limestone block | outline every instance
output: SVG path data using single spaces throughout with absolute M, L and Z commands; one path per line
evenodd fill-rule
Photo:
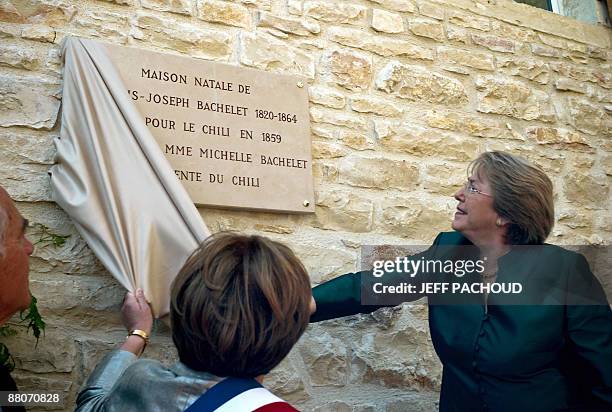
M 353 405 L 349 403 L 338 400 L 327 402 L 314 408 L 311 412 L 375 412 L 374 406 L 361 404 L 357 405 Z
M 594 59 L 598 59 L 603 61 L 607 61 L 609 57 L 606 49 L 601 48 L 593 46 L 587 46 L 587 50 L 588 56 Z
M 50 130 L 54 125 L 56 121 L 60 104 L 59 100 L 55 97 L 58 93 L 58 85 L 52 84 L 45 80 L 40 78 L 14 78 L 6 75 L 0 76 L 0 127 L 22 126 L 34 129 L 39 129 Z
M 335 190 L 323 191 L 319 190 L 316 194 L 317 196 L 316 219 L 315 227 L 334 230 L 344 230 L 357 233 L 369 232 L 372 228 L 373 218 L 373 202 L 358 195 L 354 191 L 346 190 L 348 191 Z
M 447 37 L 451 42 L 463 44 L 469 44 L 470 40 L 469 41 L 470 35 L 467 30 L 451 25 L 446 25 L 446 31 Z
M 0 66 L 5 66 L 19 69 L 32 70 L 38 69 L 41 63 L 39 55 L 34 48 L 22 45 L 13 45 L 4 43 L 0 45 Z
M 430 127 L 464 133 L 479 137 L 487 137 L 492 138 L 501 137 L 504 133 L 497 122 L 463 113 L 457 113 L 445 111 L 430 110 L 426 116 L 426 122 Z
M 426 317 L 427 309 L 425 305 L 416 304 L 409 310 L 402 310 L 386 328 L 375 333 L 363 333 L 352 343 L 353 349 L 352 368 L 357 369 L 353 374 L 362 376 L 357 382 L 382 385 L 389 387 L 430 390 L 439 385 L 441 368 L 438 360 L 429 342 L 429 336 Z M 401 308 L 407 308 L 406 304 Z
M 426 167 L 426 172 L 423 181 L 423 189 L 429 192 L 439 194 L 445 196 L 451 196 L 465 183 L 465 175 L 460 168 L 446 164 L 431 164 Z
M 294 15 L 302 15 L 303 13 L 303 4 L 302 0 L 288 0 L 287 5 L 288 13 Z
M 484 47 L 490 50 L 499 52 L 508 53 L 514 53 L 517 47 L 516 43 L 514 41 L 490 35 L 472 34 L 471 37 L 472 42 L 476 45 Z
M 259 9 L 259 10 L 263 10 L 270 11 L 272 6 L 272 0 L 238 0 L 239 3 L 249 6 L 253 6 Z
M 579 214 L 578 212 L 572 210 L 566 211 L 565 210 L 559 211 L 557 219 L 557 223 L 568 227 L 574 231 L 581 231 L 580 229 L 592 229 L 593 223 L 593 213 L 594 212 L 582 209 Z
M 312 141 L 312 153 L 313 159 L 328 159 L 335 158 L 344 157 L 347 153 L 346 149 L 339 145 L 335 143 L 316 141 Z
M 394 152 L 411 154 L 422 158 L 433 157 L 457 161 L 468 161 L 474 159 L 480 151 L 479 145 L 473 139 L 465 138 L 459 138 L 455 136 L 447 135 L 435 130 L 430 130 L 406 123 L 396 123 L 380 120 L 374 120 L 374 126 L 381 146 Z
M 54 163 L 55 148 L 52 142 L 53 137 L 46 134 L 32 131 L 28 129 L 16 130 L 12 129 L 8 129 L 0 134 L 0 150 L 2 157 L 0 164 L 4 167 L 15 166 L 23 163 L 40 165 L 47 167 Z
M 19 26 L 14 24 L 0 24 L 0 39 L 10 39 L 19 37 L 21 32 Z
M 445 37 L 443 24 L 438 22 L 420 19 L 416 19 L 409 22 L 409 28 L 412 33 L 418 36 L 429 38 L 435 40 L 439 42 L 443 41 Z
M 372 14 L 372 18 L 371 25 L 373 29 L 380 32 L 391 33 L 400 33 L 404 31 L 404 27 L 403 20 L 402 16 L 396 13 L 388 12 L 384 10 L 378 9 L 373 9 Z
M 605 119 L 610 117 L 600 107 L 589 102 L 588 100 L 580 98 L 568 98 L 569 118 L 570 124 L 580 131 L 592 135 L 596 135 L 602 132 L 606 132 L 605 128 L 607 127 Z M 606 133 L 610 133 L 609 129 Z
M 603 155 L 600 162 L 601 162 L 602 168 L 606 174 L 606 175 L 611 176 L 612 176 L 612 154 L 608 153 Z
M 557 61 L 549 63 L 552 70 L 561 75 L 578 81 L 595 83 L 606 89 L 612 89 L 612 74 L 606 72 L 602 70 L 595 70 L 585 67 L 572 65 L 562 62 Z
M 405 56 L 412 59 L 433 60 L 433 51 L 429 48 L 416 45 L 406 41 L 393 38 L 372 35 L 359 29 L 352 29 L 341 27 L 333 27 L 328 30 L 330 40 L 346 46 L 357 48 L 375 53 L 385 57 L 392 56 Z
M 561 55 L 562 57 L 571 61 L 574 63 L 583 64 L 589 64 L 590 62 L 587 55 L 585 54 L 573 52 L 562 51 Z
M 377 4 L 386 9 L 401 12 L 415 13 L 417 10 L 413 0 L 369 0 L 372 2 Z
M 331 88 L 320 86 L 313 86 L 309 88 L 309 98 L 310 102 L 324 106 L 339 109 L 343 108 L 346 104 L 346 100 L 343 94 Z
M 487 31 L 491 30 L 490 20 L 487 18 L 480 17 L 476 15 L 467 13 L 454 9 L 450 9 L 447 14 L 449 23 L 457 25 L 462 27 L 474 29 L 482 31 Z
M 15 336 L 2 338 L 3 343 L 6 344 L 15 360 L 16 366 L 19 370 L 35 373 L 70 373 L 75 367 L 76 348 L 75 347 L 74 338 L 61 329 L 50 325 L 45 330 L 44 336 L 41 337 L 37 343 L 31 332 L 28 333 L 23 325 L 19 326 L 19 321 L 17 318 L 14 325 L 10 325 L 19 333 Z
M 479 76 L 476 80 L 476 87 L 478 91 L 478 102 L 477 111 L 484 113 L 491 113 L 500 114 L 520 119 L 529 120 L 540 120 L 550 122 L 557 118 L 551 105 L 549 96 L 544 92 L 529 87 L 521 82 L 505 78 L 500 78 L 489 76 Z
M 382 214 L 381 218 L 376 220 L 379 222 L 378 229 L 384 232 L 392 235 L 410 239 L 427 239 L 432 238 L 443 228 L 448 227 L 451 220 L 451 214 L 449 210 L 442 206 L 414 198 L 394 198 L 385 201 L 381 204 Z M 457 170 L 456 173 L 462 176 L 464 175 L 463 170 Z M 454 187 L 451 192 L 457 191 Z
M 102 39 L 102 41 L 118 43 L 123 44 L 127 43 L 130 30 L 131 22 L 125 11 L 118 12 L 103 10 L 85 8 L 77 13 L 68 26 L 51 26 L 63 30 L 57 30 L 64 35 L 70 34 L 83 37 Z
M 385 100 L 366 96 L 358 96 L 351 99 L 351 110 L 362 113 L 373 113 L 381 116 L 394 117 L 399 117 L 402 113 L 401 108 Z
M 26 201 L 47 201 L 51 199 L 49 183 L 47 172 L 53 156 L 53 146 L 43 145 L 46 139 L 38 139 L 24 135 L 11 133 L 6 136 L 0 136 L 0 150 L 2 154 L 0 177 L 0 182 L 15 200 Z M 35 143 L 42 143 L 35 148 Z M 24 146 L 13 146 L 21 144 Z
M 331 183 L 336 183 L 338 175 L 338 170 L 336 166 L 328 162 L 324 162 L 320 160 L 313 162 L 313 175 L 315 186 L 320 185 Z
M 539 39 L 536 34 L 533 30 L 528 29 L 511 24 L 496 20 L 492 20 L 491 23 L 492 33 L 499 37 L 514 40 L 521 42 L 528 42 L 530 43 L 535 42 Z
M 602 209 L 609 208 L 609 189 L 608 180 L 604 176 L 586 174 L 575 171 L 566 175 L 563 181 L 563 189 L 566 199 L 576 207 L 582 207 L 588 209 Z
M 287 44 L 268 35 L 257 33 L 242 32 L 240 35 L 242 48 L 241 47 L 240 62 L 244 65 L 269 71 L 300 75 L 310 78 L 314 78 L 315 70 L 315 62 L 313 57 L 309 54 L 295 48 L 287 46 Z
M 529 138 L 534 140 L 537 143 L 541 145 L 555 145 L 561 148 L 566 149 L 574 147 L 583 148 L 588 148 L 589 144 L 588 140 L 580 134 L 571 130 L 563 128 L 544 127 L 536 126 L 532 126 L 525 129 L 525 133 Z
M 264 12 L 260 12 L 258 17 L 258 21 L 257 25 L 261 27 L 268 27 L 276 29 L 286 33 L 301 36 L 307 36 L 320 33 L 320 24 L 315 21 L 306 19 L 301 19 L 289 17 L 283 17 Z
M 550 35 L 542 33 L 538 33 L 538 39 L 543 43 L 549 46 L 559 49 L 567 49 L 568 47 L 568 41 L 565 39 Z
M 562 91 L 571 91 L 584 94 L 587 93 L 588 89 L 584 84 L 572 79 L 562 77 L 555 80 L 555 89 Z
M 489 71 L 493 71 L 495 67 L 493 57 L 490 53 L 477 52 L 449 47 L 438 47 L 438 58 L 446 64 L 457 64 L 463 66 Z
M 186 15 L 193 15 L 195 0 L 141 0 L 141 4 L 143 8 L 145 8 L 164 12 L 168 12 Z
M 23 27 L 21 33 L 21 37 L 25 39 L 51 43 L 55 41 L 57 35 L 55 31 L 43 25 L 30 25 Z
M 375 149 L 376 145 L 376 141 L 371 135 L 353 131 L 348 130 L 344 130 L 340 132 L 339 138 L 343 144 L 353 149 L 361 151 L 364 150 L 371 150 Z
M 34 252 L 30 259 L 30 274 L 35 275 L 44 275 L 52 273 L 79 274 L 97 274 L 106 272 L 82 239 L 78 234 L 70 219 L 55 203 L 33 202 L 34 203 L 20 201 L 18 205 L 19 210 L 30 222 L 30 227 L 27 231 L 27 237 L 33 242 L 37 242 L 43 235 L 40 225 L 44 225 L 50 233 L 58 235 L 69 236 L 63 246 L 56 246 L 45 243 L 40 243 L 36 245 Z M 49 137 L 41 133 L 39 141 L 41 146 L 36 154 L 28 154 L 29 150 L 14 150 L 14 154 L 23 153 L 22 162 L 40 163 L 44 152 L 53 152 L 53 147 L 45 147 L 43 141 Z M 47 188 L 43 186 L 37 186 L 38 192 L 46 192 Z M 15 190 L 8 190 L 11 197 L 15 198 Z M 14 140 L 15 143 L 19 143 L 23 140 Z M 26 145 L 34 145 L 35 141 Z M 1 170 L 7 166 L 2 165 Z
M 78 353 L 78 359 L 80 362 L 81 369 L 75 383 L 80 386 L 106 354 L 111 351 L 119 340 L 114 341 L 115 337 L 119 338 L 118 332 L 110 333 L 100 339 L 85 337 L 80 337 L 76 338 Z
M 444 8 L 441 7 L 428 1 L 419 0 L 418 5 L 419 13 L 422 15 L 433 18 L 439 20 L 444 20 Z
M 330 2 L 317 0 L 319 1 L 304 1 L 303 8 L 304 15 L 319 20 L 326 22 L 339 23 L 343 23 L 360 25 L 365 22 L 367 9 L 366 7 L 360 5 L 343 2 Z
M 334 125 L 359 130 L 363 130 L 367 129 L 367 122 L 361 117 L 348 114 L 338 111 L 322 109 L 315 106 L 310 108 L 310 119 L 315 123 L 321 123 Z
M 182 22 L 169 18 L 160 18 L 155 15 L 146 13 L 138 13 L 134 23 L 138 33 L 133 36 L 142 41 L 164 49 L 186 54 L 190 56 L 214 60 L 226 61 L 232 53 L 232 36 L 225 31 L 212 29 L 204 29 L 200 26 Z
M 393 188 L 403 190 L 414 190 L 420 181 L 419 170 L 417 166 L 404 160 L 394 160 L 382 157 L 370 158 L 359 156 L 351 156 L 344 159 L 339 168 L 339 182 L 352 186 L 357 187 L 384 189 Z
M 25 23 L 46 25 L 55 28 L 64 27 L 73 18 L 77 11 L 76 7 L 65 3 L 49 4 L 39 1 L 32 1 L 25 7 L 21 6 L 19 0 L 5 0 L 0 3 L 0 21 L 11 23 Z M 16 4 L 21 7 L 15 7 Z
M 316 124 L 318 125 L 311 125 L 311 133 L 315 136 L 321 137 L 325 139 L 335 139 L 337 134 L 335 128 L 328 125 L 320 124 Z
M 307 341 L 309 344 L 299 344 L 299 351 L 309 374 L 312 386 L 345 386 L 347 379 L 347 350 L 344 343 L 340 340 L 326 333 L 314 334 L 307 332 L 306 337 L 302 342 Z
M 347 89 L 356 91 L 368 89 L 372 80 L 372 61 L 371 57 L 364 54 L 345 49 L 333 50 L 326 53 L 322 58 L 321 64 L 324 72 L 328 76 L 339 85 Z
M 531 45 L 531 49 L 533 54 L 535 54 L 539 56 L 550 57 L 555 57 L 555 58 L 559 56 L 559 51 L 553 48 L 535 43 Z
M 375 82 L 377 88 L 388 93 L 392 93 L 401 98 L 414 101 L 451 105 L 462 105 L 467 103 L 468 99 L 465 88 L 462 83 L 450 77 L 444 76 L 431 71 L 430 69 L 419 66 L 406 65 L 397 61 L 391 61 L 377 74 Z
M 296 368 L 291 363 L 288 356 L 280 364 L 267 374 L 265 376 L 265 384 L 273 393 L 292 404 L 309 399 L 310 397 L 306 391 L 304 384 L 301 379 Z
M 541 84 L 547 84 L 550 76 L 550 70 L 549 66 L 545 61 L 532 59 L 533 58 L 521 58 L 505 57 L 497 56 L 497 67 L 503 72 L 510 75 L 522 77 L 526 79 L 534 81 Z
M 321 206 L 325 208 L 320 215 L 318 210 L 314 222 L 314 230 L 308 233 L 308 238 L 288 239 L 282 241 L 288 244 L 304 264 L 307 269 L 312 284 L 318 284 L 329 280 L 347 272 L 354 272 L 356 259 L 354 252 L 348 252 L 335 235 L 328 230 L 322 231 L 318 229 L 344 230 L 355 231 L 350 226 L 342 227 L 341 223 L 348 223 L 348 220 L 343 222 L 342 219 L 349 219 L 349 215 L 357 213 L 358 197 L 352 197 L 348 200 L 349 210 L 343 211 L 335 208 L 339 206 L 334 198 L 336 192 L 332 191 L 318 195 Z M 367 210 L 373 206 L 365 204 Z M 329 204 L 329 208 L 322 204 Z
M 409 410 L 412 412 L 429 412 L 438 409 L 439 397 L 437 393 L 433 392 L 412 392 L 406 395 L 406 399 L 390 402 L 386 407 L 385 412 L 403 412 Z
M 110 330 L 124 331 L 124 328 L 120 320 L 119 312 L 125 293 L 125 289 L 109 276 L 74 276 L 55 273 L 52 278 L 48 276 L 31 276 L 30 286 L 33 294 L 39 298 L 38 305 L 41 312 L 49 322 L 70 322 L 71 327 L 96 330 L 101 324 Z
M 218 0 L 199 0 L 197 6 L 197 17 L 205 21 L 223 24 L 237 27 L 250 28 L 252 24 L 251 14 L 249 9 L 239 4 Z

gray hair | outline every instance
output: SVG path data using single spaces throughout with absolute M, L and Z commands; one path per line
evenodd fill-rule
M 0 258 L 4 256 L 4 244 L 7 226 L 8 226 L 8 215 L 2 204 L 0 202 Z

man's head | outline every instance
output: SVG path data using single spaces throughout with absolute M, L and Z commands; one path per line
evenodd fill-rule
M 17 210 L 13 202 L 6 191 L 0 186 L 0 325 L 10 318 L 16 311 L 27 309 L 31 299 L 28 282 L 29 264 L 28 260 L 33 251 L 33 245 L 25 237 L 27 222 Z
M 289 248 L 279 243 L 260 236 L 247 236 L 230 233 L 221 233 L 210 236 L 189 258 L 175 279 L 172 292 L 171 317 L 173 338 L 181 361 L 191 369 L 209 372 L 218 376 L 255 377 L 267 373 L 282 361 L 305 330 L 310 318 L 311 287 L 307 272 L 300 261 Z

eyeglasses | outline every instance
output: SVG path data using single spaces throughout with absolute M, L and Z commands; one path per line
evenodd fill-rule
M 490 197 L 492 197 L 492 195 L 481 191 L 473 186 L 473 183 L 469 180 L 465 183 L 464 188 L 464 190 L 469 194 L 478 194 Z

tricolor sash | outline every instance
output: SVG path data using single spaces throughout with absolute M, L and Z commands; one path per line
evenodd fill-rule
M 209 389 L 194 402 L 185 412 L 299 412 L 286 402 L 276 396 L 266 389 L 254 379 L 240 378 L 229 377 L 223 380 Z

